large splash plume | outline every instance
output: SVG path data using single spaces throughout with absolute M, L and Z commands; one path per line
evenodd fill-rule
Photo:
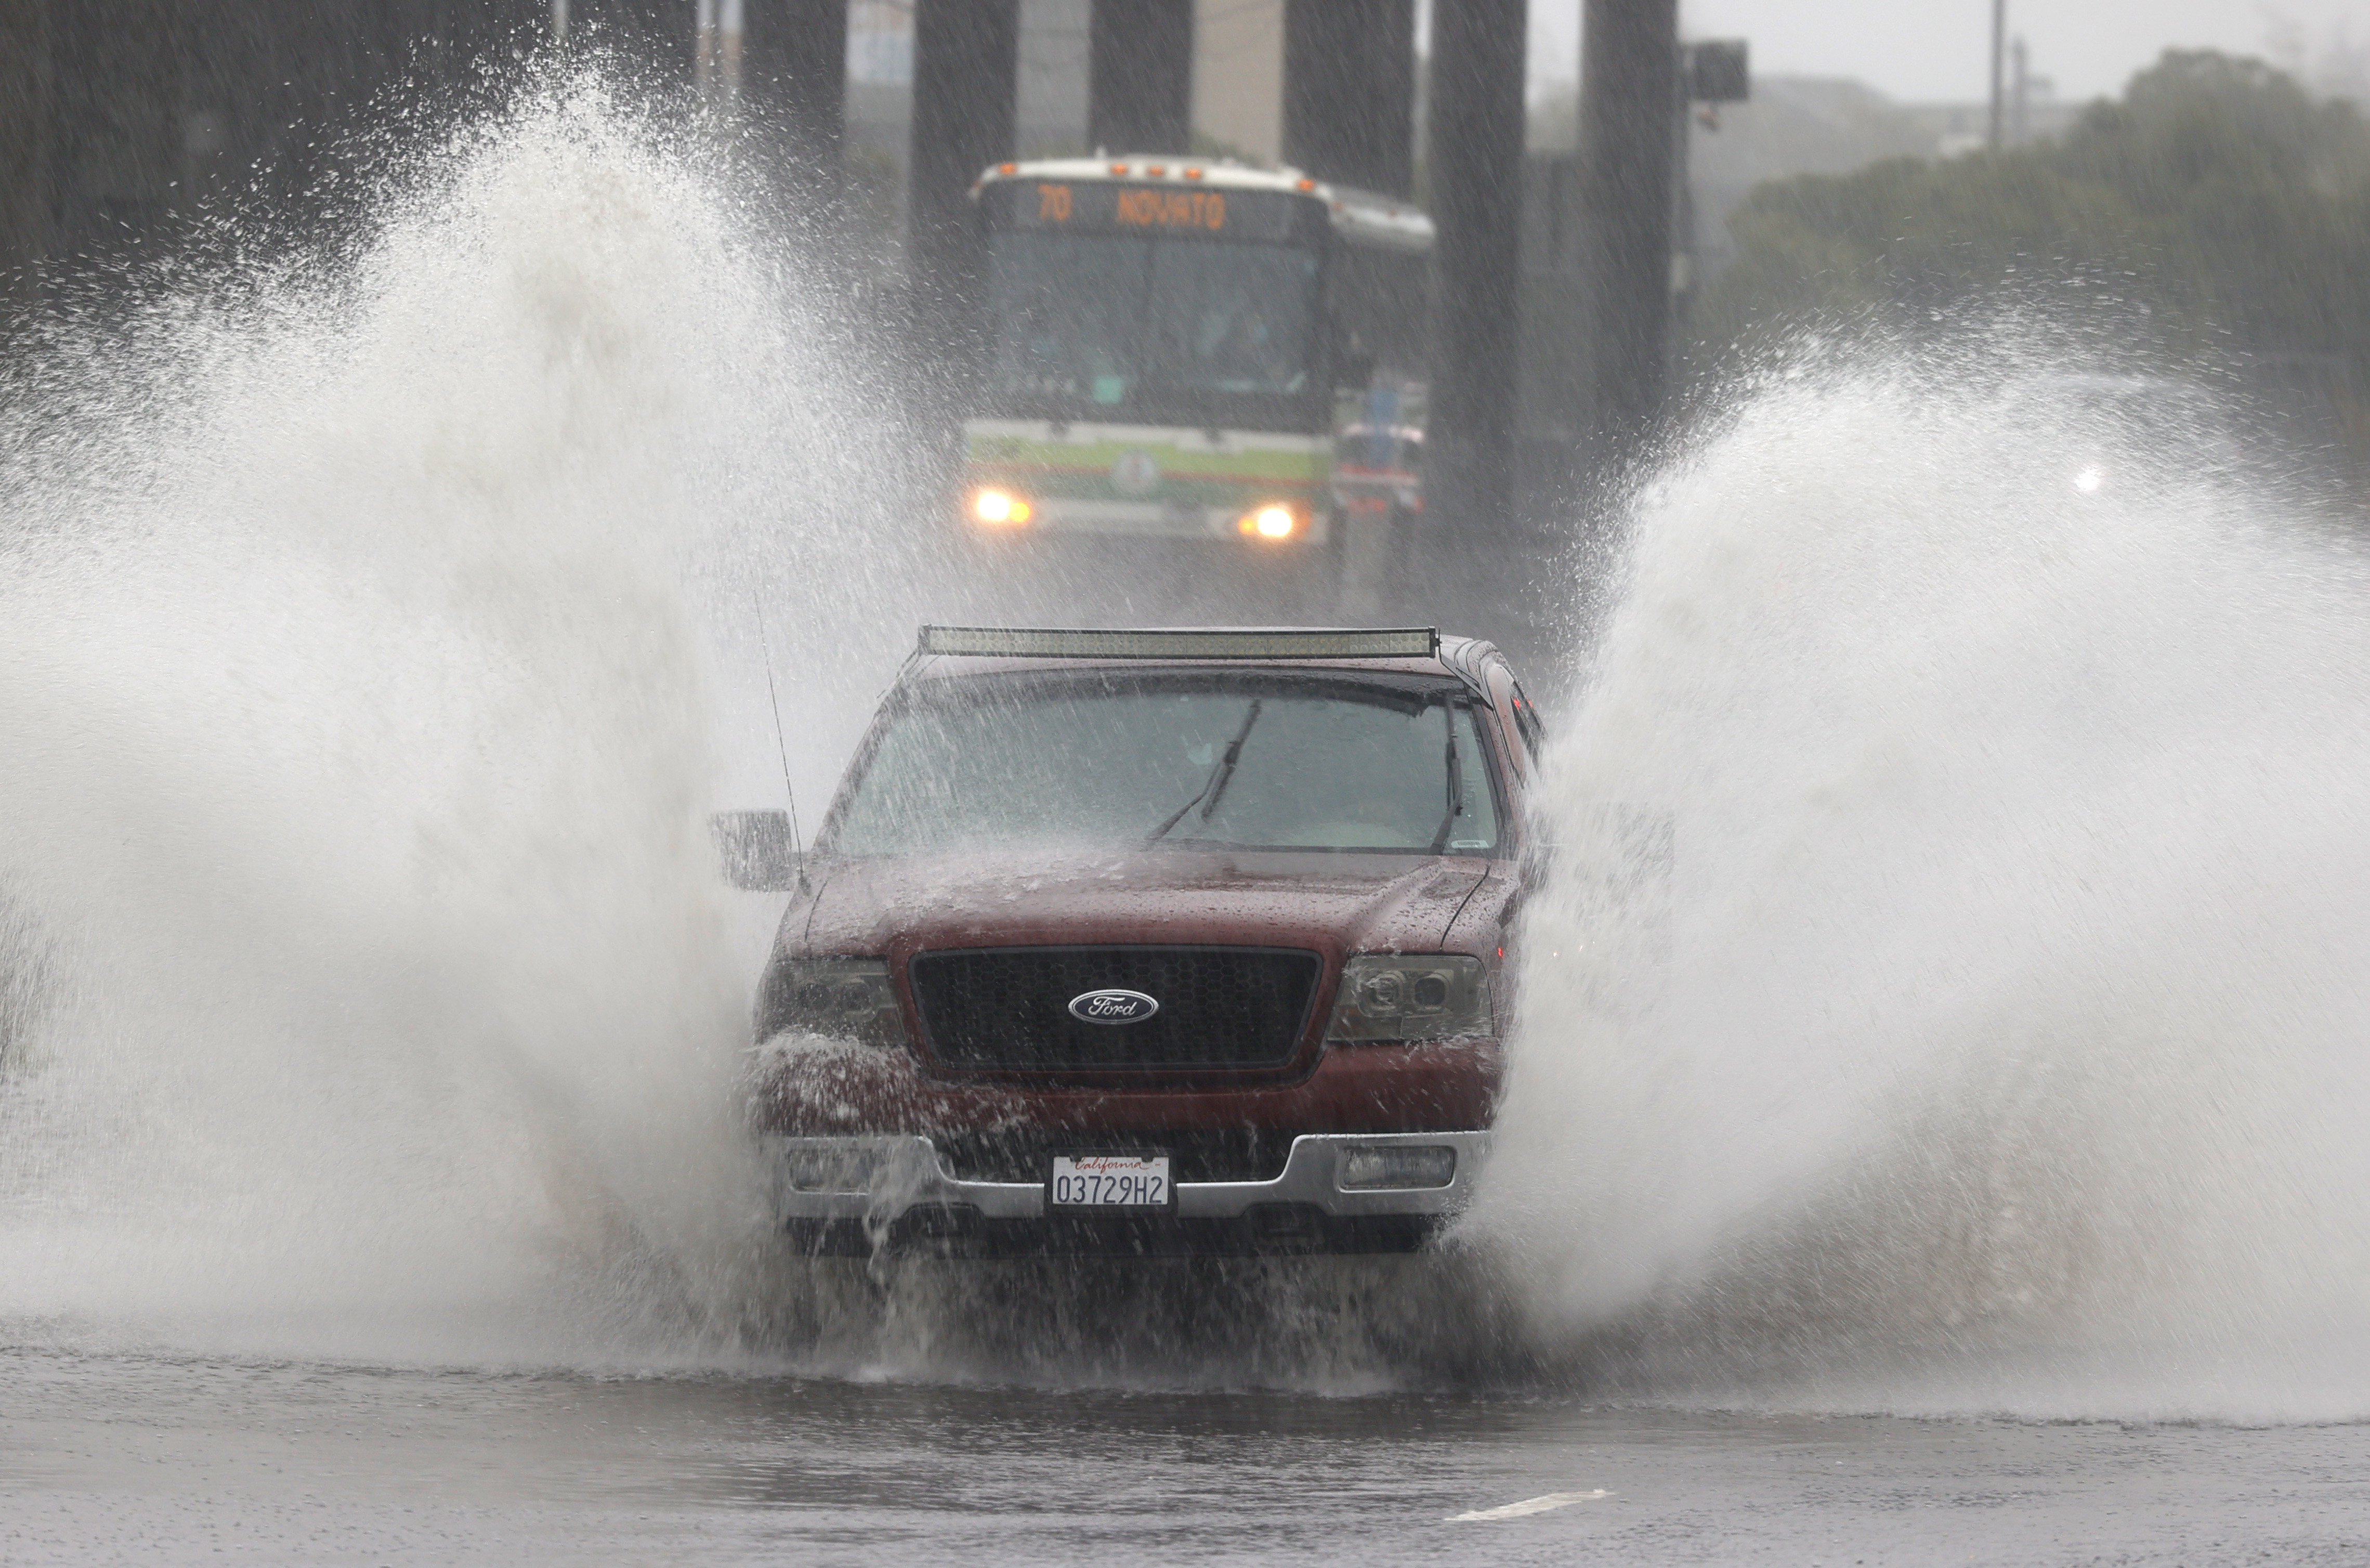
M 1502 1248 L 1537 1342 L 1607 1387 L 1662 1395 L 2083 1413 L 2358 1414 L 2370 1407 L 2370 1368 L 2353 1353 L 2370 1252 L 2370 1060 L 2360 1048 L 2370 1016 L 2370 566 L 2348 524 L 2242 438 L 2203 389 L 2072 374 L 2056 337 L 2020 328 L 1939 349 L 1812 352 L 1744 389 L 1722 422 L 1641 493 L 1614 610 L 1556 743 L 1544 824 L 1560 864 L 1529 913 L 1513 1086 L 1479 1231 Z
M 705 167 L 722 155 L 699 134 L 673 135 L 591 75 L 529 87 L 507 114 L 386 156 L 365 226 L 318 248 L 275 254 L 231 216 L 208 264 L 122 277 L 29 325 L 7 392 L 0 505 L 0 901 L 8 1023 L 0 1047 L 0 1315 L 91 1332 L 429 1355 L 547 1355 L 615 1337 L 657 1310 L 678 1333 L 721 1293 L 754 1213 L 729 1109 L 746 1008 L 701 819 L 717 801 L 715 606 L 739 636 L 755 587 L 777 595 L 775 637 L 794 651 L 823 612 L 812 574 L 831 572 L 842 607 L 864 587 L 833 526 L 890 487 L 854 469 L 856 394 L 828 351 L 832 306 Z

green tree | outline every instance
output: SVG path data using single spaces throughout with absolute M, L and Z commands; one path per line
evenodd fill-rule
M 2260 63 L 2210 52 L 2172 52 L 2132 80 L 2122 98 L 2094 104 L 2061 140 L 1946 161 L 1891 160 L 1847 176 L 1804 176 L 1757 187 L 1729 218 L 1737 259 L 1708 286 L 1694 317 L 1701 348 L 1715 354 L 1820 319 L 1849 318 L 1909 329 L 1982 297 L 2105 290 L 2146 311 L 2164 350 L 2341 355 L 2357 386 L 2370 385 L 2370 129 L 2350 103 L 2316 100 L 2290 77 Z

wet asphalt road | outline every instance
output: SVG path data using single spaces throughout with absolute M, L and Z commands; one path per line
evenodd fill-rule
M 0 1562 L 1012 1562 L 2170 1563 L 2370 1562 L 2370 1426 L 2266 1429 L 1681 1412 L 1514 1398 L 1071 1392 L 824 1382 L 744 1376 L 495 1375 L 17 1350 L 0 1354 Z M 1455 1518 L 1560 1493 L 1582 1499 L 1524 1515 Z

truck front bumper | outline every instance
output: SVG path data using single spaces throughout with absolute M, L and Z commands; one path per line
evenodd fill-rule
M 821 1255 L 866 1255 L 878 1251 L 926 1251 L 963 1256 L 1065 1255 L 1141 1256 L 1286 1252 L 1385 1252 L 1415 1251 L 1469 1201 L 1491 1140 L 1487 1131 L 1302 1135 L 1294 1138 L 1282 1173 L 1268 1181 L 1178 1182 L 1174 1214 L 1049 1214 L 1046 1183 L 971 1181 L 953 1176 L 926 1136 L 770 1136 L 766 1141 L 777 1216 L 797 1245 Z M 1417 1187 L 1345 1186 L 1345 1157 L 1359 1148 L 1409 1147 L 1454 1150 L 1453 1167 L 1444 1183 Z

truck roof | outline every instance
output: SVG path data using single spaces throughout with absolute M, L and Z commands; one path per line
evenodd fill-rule
M 1456 679 L 1487 700 L 1483 671 L 1498 651 L 1487 640 L 1440 634 L 1434 628 L 1030 628 L 924 626 L 900 681 L 959 679 L 977 674 L 1063 669 L 1167 667 L 1319 669 L 1443 675 Z

